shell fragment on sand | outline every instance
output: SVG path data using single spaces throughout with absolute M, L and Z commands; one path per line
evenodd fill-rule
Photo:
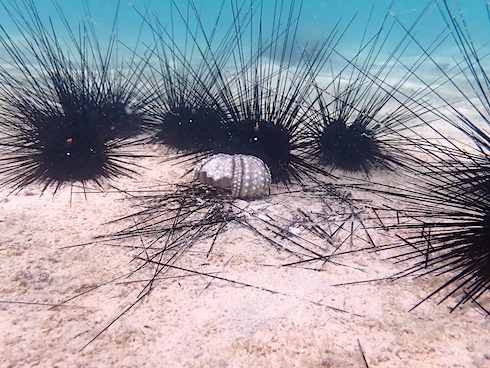
M 223 189 L 230 190 L 233 197 L 236 198 L 248 199 L 261 197 L 268 194 L 271 182 L 271 174 L 269 169 L 263 161 L 255 156 L 239 154 L 234 155 L 222 154 L 220 153 L 204 159 L 197 164 L 194 170 L 194 179 L 199 179 L 202 183 Z

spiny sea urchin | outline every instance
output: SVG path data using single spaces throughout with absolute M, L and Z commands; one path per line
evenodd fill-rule
M 2 117 L 0 142 L 3 152 L 0 171 L 5 177 L 2 182 L 17 191 L 32 183 L 41 183 L 46 187 L 55 186 L 55 191 L 64 183 L 95 181 L 99 185 L 101 180 L 123 174 L 132 176 L 131 161 L 134 155 L 121 150 L 130 143 L 130 137 L 142 130 L 146 122 L 139 105 L 133 103 L 137 90 L 137 82 L 132 78 L 139 78 L 139 66 L 132 65 L 135 69 L 127 71 L 122 64 L 118 65 L 113 55 L 117 41 L 113 28 L 106 52 L 101 49 L 93 24 L 81 24 L 78 32 L 73 31 L 59 7 L 58 12 L 69 40 L 60 37 L 52 22 L 44 23 L 33 0 L 24 0 L 20 6 L 12 3 L 2 4 L 20 33 L 20 37 L 12 37 L 7 29 L 1 28 L 0 42 L 5 56 L 1 56 L 4 64 L 0 68 L 0 100 L 5 111 Z
M 395 18 L 388 11 L 383 21 L 374 34 L 368 38 L 368 26 L 366 26 L 359 48 L 353 57 L 347 58 L 336 50 L 336 54 L 347 61 L 347 65 L 337 72 L 327 84 L 317 87 L 316 96 L 311 104 L 309 121 L 306 132 L 308 144 L 305 150 L 317 165 L 330 167 L 353 173 L 359 172 L 370 176 L 375 169 L 394 170 L 399 167 L 406 168 L 410 165 L 410 153 L 404 153 L 408 146 L 416 144 L 416 129 L 425 111 L 421 96 L 417 92 L 407 95 L 401 91 L 425 56 L 417 58 L 412 66 L 405 66 L 407 71 L 400 76 L 393 75 L 400 70 L 394 68 L 396 61 L 402 58 L 410 47 L 411 39 L 407 34 L 387 50 L 397 33 Z M 424 11 L 412 23 L 411 28 L 415 27 L 420 21 Z M 387 53 L 387 57 L 381 59 Z
M 439 141 L 443 144 L 424 148 L 430 151 L 431 161 L 423 162 L 418 172 L 407 176 L 408 185 L 395 187 L 385 184 L 378 186 L 379 192 L 389 201 L 395 200 L 400 206 L 385 204 L 379 210 L 390 208 L 396 211 L 396 218 L 386 218 L 383 227 L 395 229 L 399 240 L 381 248 L 402 251 L 392 258 L 413 262 L 410 266 L 393 277 L 434 274 L 444 278 L 444 282 L 418 304 L 438 294 L 445 292 L 441 302 L 451 297 L 457 298 L 454 309 L 467 302 L 474 302 L 488 314 L 490 310 L 487 296 L 490 289 L 490 106 L 489 76 L 482 57 L 464 25 L 464 19 L 456 17 L 448 2 L 444 1 L 440 8 L 444 16 L 462 55 L 463 63 L 458 63 L 456 74 L 451 74 L 431 57 L 426 50 L 422 49 L 441 74 L 444 91 L 452 86 L 452 92 L 465 102 L 464 108 L 450 102 L 437 85 L 427 85 L 427 89 L 443 102 L 446 112 L 441 108 L 434 112 L 438 118 L 456 128 L 457 134 L 452 136 L 445 132 L 441 132 Z M 470 90 L 463 88 L 462 84 L 471 86 Z M 476 92 L 475 96 L 470 95 L 471 91 Z
M 158 16 L 150 17 L 137 10 L 152 33 L 155 43 L 148 51 L 150 60 L 145 78 L 145 110 L 154 123 L 154 134 L 151 140 L 161 143 L 186 155 L 213 151 L 226 136 L 222 123 L 226 119 L 219 103 L 220 90 L 219 86 L 223 78 L 225 66 L 232 54 L 231 52 L 236 42 L 236 36 L 228 29 L 221 32 L 225 35 L 219 42 L 215 42 L 217 27 L 220 31 L 225 4 L 224 0 L 216 6 L 216 18 L 211 21 L 213 32 L 209 33 L 205 30 L 199 11 L 194 1 L 189 1 L 186 6 L 180 6 L 174 2 L 170 4 L 169 11 L 172 15 L 169 27 L 164 26 Z M 240 8 L 236 15 L 240 20 L 244 17 Z M 182 34 L 186 35 L 182 41 Z

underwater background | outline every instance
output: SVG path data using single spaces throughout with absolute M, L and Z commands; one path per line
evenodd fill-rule
M 107 37 L 111 32 L 115 21 L 117 38 L 124 46 L 119 45 L 119 52 L 123 54 L 134 47 L 139 42 L 141 46 L 152 42 L 151 30 L 145 25 L 143 18 L 150 19 L 156 17 L 163 26 L 168 28 L 176 40 L 180 40 L 182 47 L 189 47 L 188 31 L 182 19 L 186 17 L 191 20 L 191 27 L 196 27 L 192 13 L 198 14 L 206 33 L 215 33 L 214 39 L 219 40 L 226 36 L 233 19 L 234 12 L 227 1 L 213 0 L 195 0 L 191 9 L 188 2 L 182 1 L 175 2 L 176 6 L 189 13 L 179 15 L 169 1 L 124 1 L 97 1 L 41 0 L 35 2 L 41 19 L 46 21 L 50 18 L 58 36 L 63 38 L 64 28 L 58 14 L 60 10 L 74 30 L 81 21 L 88 21 L 94 24 L 102 45 L 104 41 L 104 33 Z M 424 0 L 397 1 L 389 0 L 364 0 L 296 1 L 285 2 L 281 7 L 277 1 L 272 0 L 263 2 L 260 6 L 265 20 L 263 33 L 268 35 L 267 20 L 282 11 L 282 16 L 286 16 L 288 5 L 294 6 L 300 15 L 297 32 L 297 49 L 301 50 L 305 44 L 321 41 L 331 32 L 335 24 L 346 31 L 338 45 L 339 52 L 356 52 L 364 33 L 378 29 L 387 13 L 390 17 L 396 17 L 402 24 L 409 25 L 423 12 L 422 18 L 415 26 L 411 35 L 428 45 L 448 29 L 442 18 L 435 2 Z M 454 13 L 461 13 L 466 21 L 465 25 L 475 44 L 483 48 L 488 47 L 488 9 L 485 1 L 480 0 L 452 1 Z M 435 58 L 458 58 L 456 47 L 447 36 L 437 51 Z M 13 38 L 19 33 L 3 6 L 0 10 L 1 25 Z M 385 45 L 387 52 L 397 44 L 405 35 L 402 29 L 394 29 Z M 421 50 L 415 49 L 406 53 L 407 57 L 419 54 Z M 245 8 L 251 1 L 242 1 Z M 115 20 L 116 10 L 119 14 Z
M 225 73 L 241 73 L 235 56 L 241 52 L 245 60 L 252 60 L 259 44 L 284 48 L 293 63 L 301 58 L 303 53 L 313 49 L 330 37 L 336 40 L 329 46 L 334 50 L 328 57 L 317 77 L 318 85 L 327 84 L 349 63 L 362 70 L 368 67 L 363 64 L 364 58 L 373 58 L 368 70 L 373 76 L 378 68 L 384 68 L 385 74 L 376 76 L 390 85 L 396 85 L 405 73 L 413 73 L 417 76 L 399 87 L 411 91 L 429 86 L 436 88 L 445 101 L 459 103 L 459 93 L 453 96 L 454 89 L 434 86 L 446 84 L 448 77 L 453 78 L 460 87 L 470 95 L 474 93 L 460 67 L 464 59 L 449 30 L 448 19 L 441 16 L 442 1 L 413 0 L 409 1 L 378 0 L 284 1 L 230 1 L 214 0 L 176 1 L 94 1 L 43 0 L 34 2 L 42 22 L 50 25 L 56 38 L 66 45 L 67 54 L 74 51 L 74 44 L 67 31 L 67 25 L 75 37 L 79 37 L 81 24 L 92 26 L 92 31 L 102 53 L 109 49 L 110 41 L 116 40 L 109 63 L 114 69 L 146 62 L 155 65 L 159 56 L 154 55 L 155 33 L 165 34 L 167 46 L 173 48 L 174 55 L 180 55 L 194 67 L 204 60 L 200 53 L 210 51 L 216 57 L 221 55 L 220 46 L 227 42 L 238 29 L 242 32 L 240 46 L 230 49 L 227 64 L 222 66 Z M 488 68 L 489 11 L 487 2 L 481 0 L 450 1 L 449 5 L 454 14 L 464 20 L 464 27 L 476 49 L 482 66 Z M 0 12 L 1 25 L 6 33 L 20 45 L 26 42 L 22 37 L 23 30 L 16 27 L 16 19 L 26 13 L 20 3 L 6 1 Z M 290 35 L 287 42 L 280 41 L 277 45 L 272 38 L 285 37 L 283 27 L 290 23 Z M 3 51 L 0 44 L 0 57 L 8 71 L 11 59 Z M 375 58 L 367 50 L 373 42 L 377 42 Z M 276 49 L 273 56 L 280 58 L 282 50 Z M 18 11 L 9 15 L 7 7 Z M 244 14 L 241 20 L 234 16 L 239 13 Z M 381 40 L 373 41 L 379 32 Z M 265 57 L 273 55 L 264 49 Z M 389 59 L 389 68 L 382 64 Z M 179 60 L 174 60 L 178 68 Z

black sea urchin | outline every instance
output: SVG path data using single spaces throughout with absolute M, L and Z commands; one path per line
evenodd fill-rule
M 417 305 L 439 293 L 446 292 L 441 302 L 453 296 L 457 298 L 454 309 L 466 302 L 475 302 L 488 314 L 490 310 L 487 296 L 490 286 L 490 102 L 489 75 L 484 64 L 485 60 L 480 54 L 470 35 L 464 27 L 464 19 L 455 17 L 448 2 L 441 4 L 441 12 L 445 16 L 464 61 L 456 65 L 459 69 L 455 75 L 450 74 L 429 55 L 428 56 L 443 76 L 444 92 L 450 89 L 465 104 L 450 103 L 437 85 L 426 86 L 434 95 L 443 101 L 446 112 L 441 109 L 435 111 L 440 119 L 456 128 L 457 135 L 450 136 L 450 130 L 441 133 L 443 148 L 435 145 L 431 148 L 431 161 L 423 163 L 418 174 L 409 175 L 409 186 L 393 187 L 384 184 L 380 190 L 388 201 L 398 201 L 395 223 L 387 227 L 397 230 L 396 235 L 401 242 L 396 242 L 383 248 L 404 251 L 393 258 L 416 262 L 393 277 L 434 274 L 443 277 L 445 281 Z M 384 209 L 396 207 L 385 202 Z
M 409 48 L 411 39 L 408 35 L 402 38 L 389 49 L 389 45 L 397 35 L 396 20 L 388 10 L 381 25 L 371 38 L 367 38 L 368 27 L 367 25 L 358 50 L 353 58 L 347 58 L 339 52 L 335 53 L 349 63 L 337 74 L 332 73 L 334 78 L 325 86 L 318 86 L 316 99 L 312 104 L 310 122 L 307 127 L 308 154 L 317 165 L 330 167 L 353 173 L 359 172 L 370 176 L 375 169 L 394 170 L 399 166 L 407 168 L 410 156 L 404 152 L 409 144 L 414 144 L 403 133 L 416 137 L 415 128 L 420 122 L 424 112 L 422 100 L 417 91 L 407 95 L 400 91 L 426 55 L 420 57 L 400 76 L 395 76 L 396 72 L 400 73 L 400 68 L 395 68 L 396 62 L 403 57 Z M 424 10 L 413 23 L 412 28 L 420 22 Z
M 222 30 L 222 19 L 225 8 L 225 0 L 212 6 L 217 16 L 209 22 L 214 32 L 207 32 L 195 2 L 190 0 L 186 6 L 180 6 L 173 2 L 168 9 L 171 15 L 170 26 L 164 26 L 158 17 L 151 18 L 140 12 L 139 13 L 151 30 L 155 43 L 148 51 L 151 59 L 146 77 L 146 112 L 153 119 L 155 132 L 152 140 L 159 142 L 186 155 L 213 151 L 225 137 L 223 126 L 225 116 L 219 103 L 220 85 L 224 83 L 225 66 L 231 56 L 237 37 L 232 31 L 232 26 L 228 25 L 228 29 Z M 241 21 L 247 22 L 242 9 L 238 9 L 235 15 Z M 215 42 L 217 29 L 224 35 L 219 42 Z
M 4 54 L 0 71 L 0 101 L 5 112 L 2 117 L 0 143 L 3 148 L 0 170 L 4 175 L 3 183 L 19 190 L 34 182 L 42 183 L 46 187 L 55 186 L 56 190 L 64 183 L 93 181 L 100 185 L 100 179 L 133 174 L 130 160 L 134 155 L 120 150 L 129 144 L 129 137 L 141 131 L 146 123 L 139 106 L 131 104 L 137 93 L 137 84 L 134 78 L 138 78 L 141 71 L 137 65 L 127 73 L 122 65 L 117 65 L 113 59 L 116 39 L 113 31 L 110 37 L 107 50 L 103 51 L 96 36 L 93 24 L 81 24 L 78 32 L 73 32 L 59 7 L 58 12 L 69 40 L 63 39 L 50 21 L 44 24 L 33 1 L 27 0 L 18 5 L 3 5 L 21 36 L 14 39 L 5 28 L 1 28 L 0 43 Z
M 410 176 L 411 182 L 416 183 L 408 187 L 393 187 L 385 185 L 378 189 L 378 195 L 384 191 L 385 205 L 377 209 L 378 213 L 390 208 L 396 212 L 396 217 L 384 219 L 382 226 L 386 229 L 396 230 L 396 235 L 399 241 L 379 248 L 401 250 L 402 254 L 395 254 L 394 259 L 414 262 L 413 265 L 392 277 L 396 278 L 412 275 L 420 275 L 433 274 L 446 277 L 446 281 L 422 301 L 450 287 L 450 292 L 446 294 L 442 301 L 453 295 L 460 296 L 455 307 L 468 301 L 476 301 L 488 292 L 490 284 L 490 164 L 487 158 L 469 160 L 462 156 L 460 161 L 442 160 L 434 164 L 427 164 L 424 173 L 417 176 Z M 394 201 L 399 205 L 387 204 Z

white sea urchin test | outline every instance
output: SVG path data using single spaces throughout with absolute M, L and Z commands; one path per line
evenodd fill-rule
M 194 170 L 194 179 L 198 179 L 205 184 L 224 189 L 230 190 L 233 197 L 245 199 L 256 198 L 266 195 L 268 193 L 271 182 L 271 176 L 270 171 L 266 164 L 260 159 L 254 156 L 241 154 L 231 155 L 220 153 L 204 159 L 197 164 Z

